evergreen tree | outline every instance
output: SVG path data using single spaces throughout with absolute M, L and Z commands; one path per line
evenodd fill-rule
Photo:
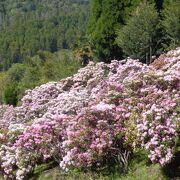
M 166 40 L 165 48 L 169 50 L 169 49 L 174 48 L 180 46 L 180 2 L 178 1 L 173 1 L 170 3 L 166 4 L 165 8 L 163 12 L 163 17 L 162 24 L 165 32 L 165 36 Z
M 158 49 L 159 49 L 160 39 L 161 38 L 159 34 L 159 19 L 157 11 L 155 9 L 153 4 L 150 4 L 146 2 L 147 3 L 142 3 L 136 10 L 133 17 L 128 21 L 126 26 L 125 26 L 121 29 L 119 29 L 117 34 L 118 34 L 117 42 L 120 48 L 122 48 L 125 55 L 133 58 L 137 58 L 142 60 L 148 64 L 151 60 L 152 55 L 155 55 Z
M 127 19 L 131 13 L 133 8 L 140 2 L 137 0 L 92 0 L 91 7 L 91 14 L 88 29 L 88 33 L 90 42 L 93 49 L 95 49 L 95 54 L 97 57 L 99 59 L 106 62 L 113 58 L 119 58 L 123 55 L 122 54 L 115 41 L 116 37 L 115 29 L 116 31 L 117 26 L 121 26 L 124 25 Z

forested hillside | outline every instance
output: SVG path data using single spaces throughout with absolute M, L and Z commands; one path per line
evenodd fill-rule
M 55 52 L 61 49 L 68 49 L 73 48 L 84 35 L 86 31 L 86 26 L 89 14 L 89 2 L 86 0 L 28 0 L 24 1 L 20 0 L 4 0 L 0 2 L 0 70 L 6 70 L 10 67 L 12 63 L 22 62 L 28 56 L 32 56 L 36 54 L 40 50 L 44 50 L 52 52 Z
M 74 73 L 75 73 L 80 66 L 80 63 L 76 60 L 73 50 L 77 48 L 84 37 L 86 32 L 86 28 L 90 11 L 89 5 L 89 1 L 85 0 L 24 0 L 26 1 L 18 0 L 4 0 L 0 2 L 0 81 L 1 85 L 0 90 L 0 103 L 4 103 L 16 105 L 18 101 L 26 89 L 31 88 L 46 82 L 54 80 L 58 80 Z

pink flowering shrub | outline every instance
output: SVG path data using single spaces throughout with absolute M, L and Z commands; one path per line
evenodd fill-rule
M 1 168 L 3 168 L 3 172 L 6 178 L 14 178 L 13 175 L 14 170 L 17 170 L 16 175 L 16 179 L 23 179 L 32 171 L 34 167 L 38 162 L 42 162 L 47 160 L 52 159 L 58 162 L 62 155 L 61 148 L 62 139 L 65 135 L 64 129 L 66 124 L 67 118 L 65 114 L 60 116 L 54 116 L 53 119 L 39 119 L 39 122 L 38 122 L 26 127 L 23 132 L 14 132 L 9 136 L 15 135 L 16 133 L 16 137 L 12 141 L 5 145 L 5 143 L 0 147 L 1 161 Z M 10 140 L 10 136 L 9 138 L 8 140 Z
M 180 100 L 180 47 L 160 57 L 159 61 L 163 61 L 163 63 L 154 63 L 148 66 L 141 63 L 137 60 L 128 59 L 120 61 L 113 60 L 111 64 L 97 63 L 91 63 L 84 68 L 80 69 L 78 73 L 73 76 L 57 82 L 51 82 L 43 85 L 32 90 L 28 90 L 22 100 L 21 106 L 16 107 L 8 106 L 0 106 L 0 171 L 4 176 L 5 179 L 26 179 L 33 170 L 37 164 L 48 161 L 55 161 L 66 171 L 72 168 L 84 168 L 86 169 L 100 167 L 105 165 L 112 161 L 120 163 L 126 168 L 128 161 L 136 148 L 146 149 L 149 155 L 150 161 L 159 163 L 163 166 L 169 162 L 173 157 L 176 145 L 176 140 L 179 136 L 180 120 L 179 114 Z
M 150 152 L 149 157 L 153 162 L 158 162 L 162 165 L 164 165 L 168 163 L 172 158 L 175 145 L 175 139 L 178 135 L 176 130 L 178 129 L 177 123 L 180 119 L 177 117 L 176 108 L 175 110 L 176 104 L 173 100 L 164 99 L 164 103 L 162 100 L 161 104 L 153 104 L 149 110 L 143 111 L 141 118 L 141 119 L 138 120 L 137 127 L 138 131 L 138 135 L 140 138 L 142 145 L 143 146 Z
M 115 158 L 125 151 L 123 144 L 125 140 L 125 134 L 126 128 L 124 125 L 124 121 L 128 120 L 128 116 L 123 117 L 120 113 L 121 113 L 121 109 L 112 104 L 106 104 L 102 102 L 90 108 L 84 109 L 84 112 L 79 113 L 75 118 L 75 122 L 67 127 L 67 140 L 63 142 L 66 154 L 60 164 L 60 166 L 64 169 L 70 166 L 79 167 L 92 167 L 93 164 L 103 164 L 106 159 L 106 161 L 111 158 Z

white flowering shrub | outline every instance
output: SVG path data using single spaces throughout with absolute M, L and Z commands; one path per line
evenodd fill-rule
M 109 160 L 121 163 L 126 166 L 131 155 L 138 147 L 148 150 L 150 161 L 159 163 L 163 166 L 169 162 L 173 157 L 176 144 L 176 140 L 179 136 L 180 120 L 179 114 L 180 96 L 180 47 L 161 56 L 152 64 L 148 66 L 136 60 L 129 59 L 121 61 L 112 60 L 111 64 L 100 63 L 94 64 L 92 62 L 73 76 L 57 82 L 51 82 L 27 91 L 25 96 L 23 97 L 21 106 L 16 107 L 8 106 L 0 106 L 0 171 L 4 176 L 5 179 L 26 179 L 33 170 L 37 164 L 51 160 L 56 161 L 65 172 L 72 168 L 83 168 L 87 169 L 102 166 L 109 162 Z

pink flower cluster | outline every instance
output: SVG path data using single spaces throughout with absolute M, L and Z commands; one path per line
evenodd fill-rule
M 179 136 L 180 120 L 178 115 L 180 102 L 180 47 L 161 56 L 158 62 L 148 66 L 141 63 L 137 60 L 128 59 L 120 61 L 113 60 L 111 64 L 99 63 L 91 63 L 84 68 L 80 69 L 78 73 L 59 82 L 51 82 L 43 85 L 32 90 L 28 90 L 22 100 L 22 104 L 17 107 L 0 105 L 0 171 L 6 179 L 11 179 L 16 178 L 17 180 L 26 179 L 29 173 L 31 173 L 37 164 L 51 160 L 58 162 L 61 168 L 67 171 L 71 168 L 90 168 L 100 166 L 109 162 L 108 160 L 120 161 L 126 166 L 131 154 L 139 147 L 146 149 L 149 153 L 149 157 L 151 161 L 160 163 L 162 166 L 171 161 L 173 157 L 175 146 L 175 139 Z
M 166 104 L 166 108 L 163 108 L 163 101 L 161 105 L 153 104 L 150 109 L 144 112 L 143 113 L 141 119 L 139 119 L 137 127 L 139 136 L 143 146 L 150 152 L 149 157 L 153 162 L 159 162 L 162 166 L 169 162 L 172 158 L 175 145 L 175 139 L 178 135 L 176 130 L 178 127 L 176 123 L 180 120 L 180 119 L 178 119 L 176 111 L 173 109 L 176 107 L 176 103 L 172 101 L 168 101 L 169 105 L 168 107 Z
M 107 154 L 117 157 L 123 149 L 123 145 L 126 128 L 124 123 L 128 118 L 128 116 L 124 116 L 120 114 L 122 112 L 120 108 L 110 104 L 106 104 L 101 102 L 101 103 L 85 109 L 80 113 L 74 117 L 75 122 L 68 126 L 66 130 L 67 134 L 67 140 L 63 142 L 63 147 L 65 150 L 66 155 L 61 162 L 60 165 L 63 169 L 69 168 L 70 166 L 79 167 L 90 167 L 94 164 L 99 163 L 103 163 L 104 160 L 108 158 Z

